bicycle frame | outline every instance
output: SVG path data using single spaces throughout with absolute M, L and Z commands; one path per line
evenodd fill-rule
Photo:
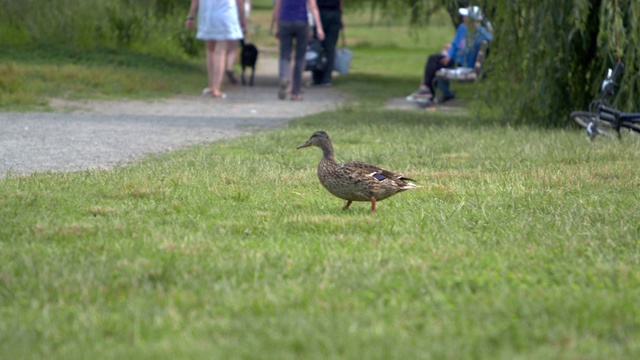
M 598 108 L 598 116 L 600 120 L 607 121 L 613 124 L 615 129 L 619 132 L 620 128 L 623 127 L 628 128 L 635 131 L 640 132 L 640 113 L 626 113 L 610 107 L 601 104 Z

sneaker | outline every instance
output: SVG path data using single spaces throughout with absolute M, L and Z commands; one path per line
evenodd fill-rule
M 427 99 L 431 99 L 433 97 L 430 91 L 427 89 L 420 88 L 420 89 L 407 96 L 406 99 L 409 102 L 424 102 L 426 98 Z
M 287 94 L 288 84 L 289 84 L 287 80 L 281 80 L 280 83 L 278 93 L 278 97 L 280 100 L 284 100 L 285 99 Z
M 420 105 L 429 104 L 430 104 L 434 103 L 434 99 L 432 95 L 430 93 L 428 94 L 414 96 L 414 102 Z

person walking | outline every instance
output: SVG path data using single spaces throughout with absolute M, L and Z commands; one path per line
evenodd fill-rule
M 242 39 L 245 29 L 244 0 L 192 0 L 185 27 L 193 30 L 196 12 L 198 13 L 197 24 L 197 38 L 206 42 L 206 58 L 208 77 L 208 87 L 203 90 L 203 94 L 210 95 L 215 98 L 224 98 L 225 94 L 220 89 L 226 66 L 226 54 L 236 41 Z
M 225 74 L 230 84 L 237 84 L 237 80 L 234 73 L 234 67 L 236 62 L 238 51 L 239 46 L 239 41 L 232 41 L 226 55 L 226 65 Z M 245 25 L 249 22 L 249 18 L 251 10 L 251 0 L 244 0 L 244 11 L 245 27 L 248 25 Z M 247 32 L 245 29 L 244 36 L 246 36 Z
M 313 76 L 314 85 L 327 86 L 331 86 L 332 82 L 332 74 L 334 67 L 336 49 L 336 45 L 338 41 L 340 31 L 344 29 L 344 25 L 342 16 L 343 8 L 343 0 L 316 0 L 323 29 L 325 33 L 325 38 L 322 42 L 322 46 L 326 57 L 326 62 L 323 70 L 314 71 Z
M 316 0 L 275 0 L 272 16 L 270 31 L 273 35 L 273 28 L 277 26 L 277 31 L 275 35 L 279 40 L 280 45 L 279 68 L 279 83 L 278 98 L 282 100 L 286 98 L 289 83 L 291 82 L 291 100 L 302 100 L 301 92 L 302 82 L 302 75 L 305 65 L 305 53 L 310 34 L 307 10 L 311 14 L 316 25 L 316 33 L 319 40 L 324 40 L 325 36 L 319 16 Z M 295 39 L 295 58 L 293 72 L 290 65 L 294 45 Z

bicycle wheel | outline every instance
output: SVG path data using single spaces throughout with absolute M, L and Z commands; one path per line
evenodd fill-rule
M 602 135 L 613 138 L 617 137 L 617 133 L 611 123 L 607 121 L 600 120 L 596 114 L 590 112 L 584 111 L 574 111 L 570 113 L 570 118 L 583 128 L 587 130 L 587 134 L 590 138 L 594 138 L 597 135 Z

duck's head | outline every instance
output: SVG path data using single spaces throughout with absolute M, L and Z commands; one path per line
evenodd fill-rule
M 316 146 L 322 148 L 331 148 L 331 142 L 329 137 L 327 133 L 323 131 L 315 131 L 312 135 L 306 142 L 296 147 L 299 149 L 311 146 Z

